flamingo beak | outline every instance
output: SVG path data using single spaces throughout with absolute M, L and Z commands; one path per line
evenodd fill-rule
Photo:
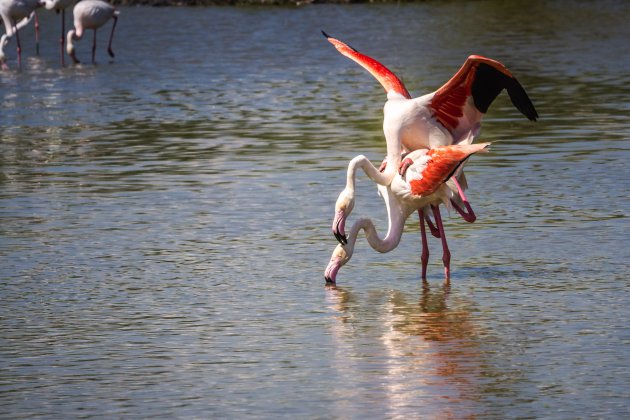
M 336 276 L 338 272 L 341 267 L 341 259 L 338 257 L 332 257 L 325 271 L 325 279 L 327 283 L 336 284 Z
M 343 210 L 340 210 L 336 212 L 333 222 L 332 227 L 333 234 L 340 244 L 345 245 L 347 244 L 347 238 L 345 232 L 345 214 Z

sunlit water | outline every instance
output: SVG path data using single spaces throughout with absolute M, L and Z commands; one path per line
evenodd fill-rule
M 0 418 L 105 417 L 290 418 L 620 418 L 630 415 L 630 298 L 628 294 L 629 222 L 630 56 L 627 52 L 630 8 L 625 2 L 484 2 L 404 5 L 309 6 L 300 8 L 123 8 L 114 41 L 115 61 L 104 53 L 109 27 L 99 33 L 98 65 L 59 66 L 58 57 L 59 17 L 42 11 L 41 55 L 34 56 L 33 29 L 23 31 L 24 63 L 18 72 L 14 41 L 7 48 L 11 71 L 0 73 L 0 296 Z M 442 287 L 441 244 L 432 237 L 428 286 L 421 283 L 418 219 L 410 219 L 400 247 L 386 255 L 376 254 L 362 239 L 351 262 L 340 271 L 338 289 L 324 287 L 323 270 L 336 243 L 330 231 L 334 202 L 343 186 L 347 161 L 361 153 L 379 163 L 385 152 L 381 126 L 384 92 L 368 73 L 336 52 L 318 32 L 321 28 L 382 61 L 398 73 L 415 96 L 444 84 L 471 52 L 498 58 L 509 66 L 526 88 L 541 115 L 538 123 L 527 122 L 502 95 L 485 118 L 481 139 L 495 142 L 491 153 L 473 157 L 468 164 L 469 196 L 479 217 L 472 225 L 453 215 L 445 221 L 453 258 L 451 288 Z M 362 175 L 353 219 L 366 215 L 375 218 L 381 231 L 386 229 L 385 211 L 372 182 Z M 90 62 L 90 33 L 78 45 L 78 58 Z

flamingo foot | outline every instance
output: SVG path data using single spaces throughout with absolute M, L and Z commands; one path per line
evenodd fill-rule
M 108 53 L 111 58 L 114 58 L 115 56 L 115 55 L 111 47 L 108 48 Z
M 425 219 L 430 230 L 432 235 L 436 238 L 441 238 L 441 235 L 439 230 L 438 227 L 435 226 L 428 215 L 425 215 Z
M 384 172 L 387 166 L 387 159 L 385 158 L 382 162 L 380 166 L 379 167 L 379 172 Z
M 404 158 L 401 162 L 398 171 L 401 177 L 404 177 L 408 168 L 415 162 L 409 158 Z
M 341 245 L 347 245 L 347 237 L 345 233 L 345 225 L 346 215 L 344 210 L 338 210 L 335 214 L 332 225 L 332 230 L 335 237 Z
M 460 197 L 463 203 L 466 208 L 465 212 L 453 199 L 449 200 L 455 209 L 462 217 L 466 222 L 472 223 L 476 220 L 476 216 L 474 212 L 467 199 L 467 198 L 456 177 L 454 176 L 452 179 L 458 191 Z
M 451 198 L 451 203 L 454 209 L 461 215 L 464 220 L 470 223 L 472 223 L 476 221 L 476 215 L 473 210 L 468 201 L 463 201 L 464 205 L 465 206 L 467 211 L 465 211 L 452 199 Z

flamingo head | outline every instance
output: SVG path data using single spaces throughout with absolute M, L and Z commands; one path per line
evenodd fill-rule
M 74 44 L 73 40 L 76 38 L 76 34 L 75 29 L 71 29 L 68 33 L 67 35 L 67 39 L 66 50 L 68 54 L 72 59 L 75 64 L 79 63 L 79 61 L 76 56 Z
M 336 247 L 325 270 L 325 279 L 327 283 L 336 283 L 336 278 L 337 274 L 341 267 L 347 263 L 351 257 L 351 253 L 343 245 L 339 244 Z
M 340 243 L 345 245 L 347 242 L 345 231 L 345 222 L 348 216 L 353 210 L 355 200 L 353 191 L 347 188 L 345 188 L 340 194 L 335 205 L 335 215 L 333 219 L 332 229 L 334 235 Z
M 9 69 L 6 63 L 6 57 L 4 53 L 4 49 L 8 43 L 10 41 L 5 33 L 0 39 L 0 68 L 5 71 Z

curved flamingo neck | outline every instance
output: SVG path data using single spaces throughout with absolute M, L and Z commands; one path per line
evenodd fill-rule
M 372 248 L 378 252 L 382 253 L 386 253 L 397 247 L 402 236 L 405 221 L 409 214 L 391 192 L 390 188 L 380 186 L 379 189 L 385 200 L 388 218 L 388 230 L 384 238 L 380 238 L 372 220 L 368 218 L 359 218 L 353 225 L 350 231 L 348 239 L 348 244 L 344 247 L 349 256 L 352 255 L 356 241 L 361 230 L 365 231 L 367 241 Z
M 401 153 L 399 149 L 397 153 L 391 153 L 389 145 L 388 146 L 387 164 L 384 171 L 380 172 L 364 155 L 360 155 L 353 158 L 348 166 L 346 187 L 349 191 L 354 192 L 354 187 L 356 179 L 356 173 L 358 168 L 362 168 L 369 178 L 378 184 L 384 186 L 390 185 L 395 175 L 400 164 L 400 159 Z

